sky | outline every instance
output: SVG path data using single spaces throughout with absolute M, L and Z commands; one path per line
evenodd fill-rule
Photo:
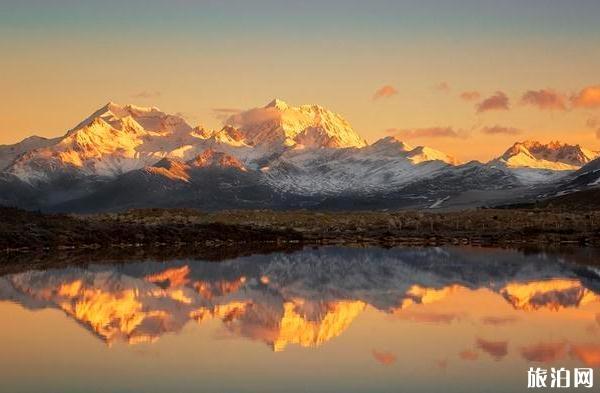
M 0 0 L 0 144 L 14 143 L 30 135 L 59 136 L 107 102 L 158 107 L 167 112 L 181 114 L 193 125 L 220 127 L 224 112 L 262 106 L 277 97 L 293 105 L 318 103 L 342 115 L 370 142 L 392 134 L 414 145 L 428 145 L 464 160 L 487 160 L 499 155 L 517 140 L 558 140 L 600 151 L 600 0 L 372 0 L 368 2 L 351 0 L 290 1 L 250 0 L 203 1 L 183 0 L 78 0 Z

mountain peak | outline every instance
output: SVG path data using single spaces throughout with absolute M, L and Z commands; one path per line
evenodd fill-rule
M 198 168 L 213 167 L 231 168 L 235 168 L 245 172 L 247 170 L 241 162 L 236 158 L 230 155 L 223 152 L 216 151 L 210 148 L 199 154 L 194 159 L 189 162 L 190 165 Z
M 398 148 L 403 151 L 409 151 L 414 149 L 413 146 L 412 146 L 401 140 L 398 137 L 394 136 L 387 136 L 376 141 L 372 146 L 382 146 L 389 145 L 394 146 Z
M 431 161 L 441 161 L 451 165 L 456 165 L 459 163 L 457 159 L 449 155 L 442 152 L 426 146 L 420 146 L 414 147 L 402 141 L 397 136 L 390 136 L 380 139 L 371 145 L 371 149 L 375 149 L 376 154 L 383 155 L 390 157 L 397 156 L 402 156 L 408 159 L 414 164 Z
M 257 146 L 269 146 L 276 149 L 285 149 L 289 147 L 316 148 L 328 147 L 333 148 L 363 147 L 367 145 L 366 141 L 352 129 L 351 125 L 340 115 L 317 105 L 304 105 L 297 107 L 290 106 L 283 101 L 275 99 L 265 107 L 251 109 L 232 116 L 225 123 L 236 128 L 243 134 L 246 145 Z
M 173 180 L 179 180 L 187 182 L 189 181 L 190 177 L 187 171 L 190 167 L 186 164 L 176 159 L 170 158 L 165 157 L 155 164 L 151 166 L 146 168 L 146 172 L 151 173 L 156 175 L 160 175 Z
M 267 108 L 276 108 L 282 111 L 287 110 L 289 107 L 289 105 L 284 101 L 277 98 L 275 98 L 269 103 L 264 107 Z
M 498 159 L 504 162 L 510 167 L 518 168 L 522 167 L 542 169 L 561 170 L 575 170 L 599 156 L 600 154 L 581 147 L 580 145 L 572 145 L 558 141 L 554 141 L 544 144 L 538 141 L 530 140 L 520 142 L 516 142 Z

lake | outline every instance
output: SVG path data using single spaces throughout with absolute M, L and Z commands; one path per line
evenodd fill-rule
M 594 368 L 600 366 L 600 270 L 588 262 L 596 260 L 583 250 L 571 254 L 527 253 L 511 250 L 454 247 L 393 249 L 328 247 L 281 253 L 248 256 L 217 262 L 196 260 L 144 261 L 116 264 L 101 263 L 15 273 L 0 277 L 0 349 L 0 392 L 438 392 L 526 392 L 529 367 Z

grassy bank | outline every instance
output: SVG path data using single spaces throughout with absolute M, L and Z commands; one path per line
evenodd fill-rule
M 201 247 L 254 243 L 281 243 L 336 244 L 363 243 L 389 245 L 409 244 L 422 245 L 455 244 L 477 244 L 492 245 L 568 243 L 595 246 L 600 246 L 600 211 L 573 212 L 544 209 L 488 209 L 441 213 L 417 212 L 362 212 L 332 213 L 301 211 L 229 211 L 209 213 L 188 209 L 165 210 L 161 209 L 134 210 L 122 213 L 81 216 L 49 215 L 5 208 L 0 210 L 0 249 L 33 249 L 157 247 L 183 244 Z

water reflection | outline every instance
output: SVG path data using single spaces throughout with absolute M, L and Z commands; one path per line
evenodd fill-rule
M 550 364 L 573 362 L 594 367 L 600 366 L 600 318 L 599 277 L 596 268 L 571 263 L 563 258 L 545 254 L 525 255 L 517 251 L 456 248 L 388 249 L 330 248 L 244 257 L 217 263 L 186 260 L 168 262 L 141 262 L 117 265 L 95 265 L 18 273 L 0 277 L 0 300 L 16 303 L 25 310 L 59 310 L 111 347 L 135 348 L 144 343 L 155 343 L 170 333 L 179 333 L 191 326 L 220 326 L 209 343 L 205 338 L 201 346 L 223 348 L 217 341 L 232 337 L 267 346 L 271 351 L 283 353 L 295 348 L 324 348 L 341 339 L 348 358 L 353 354 L 385 369 L 410 369 L 412 365 L 427 362 L 441 372 L 449 372 L 460 363 L 462 371 L 477 363 L 516 362 Z M 363 334 L 361 341 L 351 335 L 342 339 L 354 327 Z M 317 360 L 319 351 L 308 350 Z M 338 355 L 337 359 L 342 364 L 346 355 Z M 521 381 L 515 376 L 516 392 Z M 413 388 L 418 387 L 422 380 L 415 380 Z M 511 391 L 504 385 L 501 391 Z
M 434 313 L 412 310 L 412 306 L 430 304 L 462 291 L 484 288 L 500 295 L 515 308 L 524 312 L 545 309 L 557 311 L 599 301 L 594 291 L 599 282 L 594 269 L 573 266 L 560 259 L 544 255 L 526 256 L 512 251 L 488 251 L 480 258 L 480 250 L 453 248 L 383 250 L 324 248 L 307 250 L 291 254 L 247 257 L 220 263 L 185 261 L 166 263 L 145 262 L 114 266 L 94 265 L 89 267 L 19 273 L 0 278 L 0 299 L 15 301 L 30 309 L 59 308 L 109 344 L 120 341 L 132 344 L 155 341 L 168 332 L 178 332 L 190 319 L 202 323 L 210 319 L 218 319 L 234 334 L 265 342 L 275 351 L 283 351 L 290 343 L 306 347 L 319 346 L 343 333 L 367 306 L 397 317 L 420 322 L 449 323 L 462 316 L 450 313 Z M 506 354 L 505 344 L 479 339 L 476 347 L 498 359 Z M 487 316 L 482 323 L 498 325 L 514 322 L 516 316 Z M 374 355 L 378 359 L 391 358 L 382 354 Z

